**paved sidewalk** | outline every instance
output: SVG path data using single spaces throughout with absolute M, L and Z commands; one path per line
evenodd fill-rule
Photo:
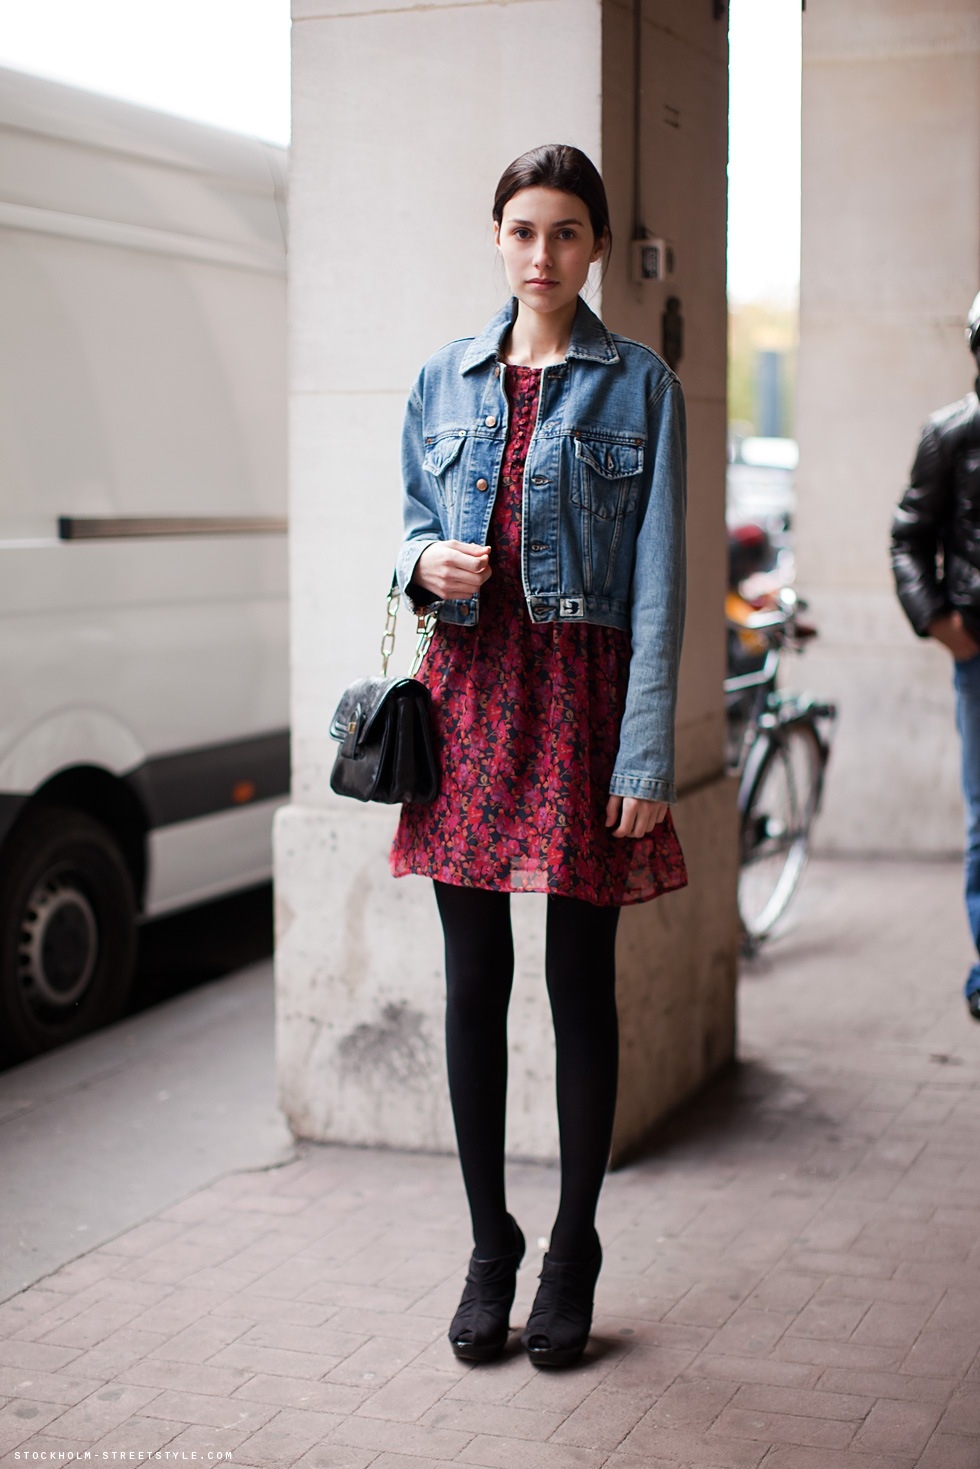
M 811 870 L 793 928 L 745 973 L 740 1067 L 674 1122 L 643 1162 L 609 1177 L 599 1222 L 606 1252 L 593 1341 L 584 1366 L 562 1374 L 536 1373 L 515 1348 L 498 1364 L 473 1368 L 454 1362 L 444 1337 L 462 1279 L 467 1249 L 464 1207 L 454 1159 L 308 1147 L 296 1162 L 221 1180 L 79 1259 L 0 1306 L 0 1466 L 27 1463 L 46 1453 L 230 1455 L 235 1466 L 401 1469 L 448 1463 L 510 1469 L 974 1469 L 980 1466 L 980 1172 L 977 1154 L 980 1029 L 968 1020 L 958 989 L 969 952 L 952 865 L 819 863 Z M 512 1205 L 531 1240 L 545 1234 L 556 1202 L 555 1170 L 523 1164 L 512 1169 Z M 525 1319 L 541 1249 L 533 1249 L 522 1272 L 513 1321 Z
M 274 1023 L 271 963 L 264 961 L 192 990 L 76 1042 L 0 1073 L 0 1300 L 179 1199 L 235 1169 L 281 1161 L 294 1153 L 294 1144 L 276 1102 L 272 1033 Z

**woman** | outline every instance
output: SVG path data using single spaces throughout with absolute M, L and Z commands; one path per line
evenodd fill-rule
M 587 1342 L 602 1254 L 593 1222 L 610 1146 L 616 1097 L 618 1049 L 614 950 L 619 908 L 685 885 L 687 876 L 667 804 L 673 800 L 673 722 L 684 603 L 684 416 L 680 385 L 656 353 L 607 331 L 578 295 L 612 241 L 605 190 L 593 163 L 576 148 L 549 144 L 517 158 L 500 179 L 493 208 L 494 235 L 514 297 L 478 337 L 452 342 L 426 363 L 410 396 L 404 432 L 405 538 L 398 559 L 398 583 L 416 609 L 436 610 L 439 620 L 421 675 L 431 692 L 443 784 L 432 805 L 404 805 L 391 856 L 392 872 L 430 875 L 444 931 L 447 981 L 447 1056 L 453 1112 L 475 1243 L 465 1287 L 449 1336 L 457 1357 L 487 1361 L 505 1347 L 524 1239 L 505 1202 L 504 1157 L 508 1006 L 514 963 L 508 895 L 522 891 L 547 892 L 546 979 L 555 1027 L 561 1164 L 560 1203 L 523 1344 L 536 1366 L 563 1366 L 578 1360 Z

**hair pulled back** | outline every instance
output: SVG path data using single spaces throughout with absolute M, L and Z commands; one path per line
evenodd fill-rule
M 493 206 L 492 217 L 499 227 L 507 202 L 522 190 L 537 187 L 549 188 L 575 196 L 586 206 L 596 242 L 605 235 L 607 250 L 612 240 L 607 197 L 601 176 L 589 157 L 577 147 L 564 144 L 547 144 L 530 150 L 521 155 L 506 168 L 497 185 Z

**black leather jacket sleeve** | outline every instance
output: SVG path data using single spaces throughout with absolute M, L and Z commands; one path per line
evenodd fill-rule
M 950 471 L 938 426 L 930 421 L 923 431 L 913 465 L 909 484 L 894 515 L 891 536 L 891 561 L 899 600 L 916 633 L 926 638 L 930 623 L 951 610 L 944 593 L 940 570 L 944 530 L 950 518 L 952 489 Z

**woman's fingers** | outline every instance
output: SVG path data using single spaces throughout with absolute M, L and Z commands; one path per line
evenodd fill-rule
M 465 577 L 476 580 L 476 586 L 481 585 L 490 576 L 489 560 L 490 548 L 456 542 L 447 543 L 456 554 L 450 565 Z
M 606 826 L 616 826 L 611 835 L 618 838 L 627 837 L 637 838 L 648 834 L 665 819 L 668 808 L 667 803 L 650 801 L 639 798 L 624 798 L 610 795 L 606 809 Z
M 462 598 L 472 596 L 490 576 L 489 547 L 451 540 L 430 543 L 419 556 L 414 579 L 421 585 L 442 598 Z

